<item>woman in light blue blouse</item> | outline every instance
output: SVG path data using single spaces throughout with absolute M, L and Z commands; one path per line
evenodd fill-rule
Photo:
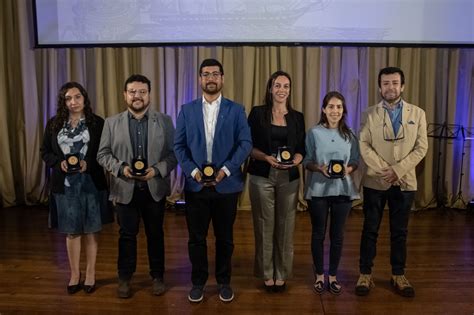
M 306 169 L 310 170 L 305 189 L 305 198 L 310 200 L 309 206 L 312 226 L 312 238 L 311 245 L 315 275 L 315 281 L 313 288 L 319 295 L 324 291 L 325 283 L 323 264 L 324 260 L 324 241 L 328 217 L 330 214 L 330 246 L 328 290 L 332 293 L 337 295 L 341 293 L 341 287 L 337 281 L 336 276 L 342 250 L 345 222 L 352 205 L 352 200 L 359 198 L 350 175 L 357 169 L 359 161 L 359 151 L 357 139 L 346 123 L 347 110 L 344 97 L 339 92 L 331 91 L 324 96 L 320 121 L 307 132 L 306 139 L 306 156 L 303 163 Z M 344 161 L 342 171 L 339 176 L 328 169 L 332 160 Z

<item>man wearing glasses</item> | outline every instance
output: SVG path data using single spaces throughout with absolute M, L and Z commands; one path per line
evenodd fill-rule
M 224 72 L 221 63 L 214 59 L 205 59 L 200 66 L 200 83 L 202 91 L 202 97 L 182 106 L 177 120 L 174 150 L 185 177 L 185 183 L 186 219 L 189 233 L 188 250 L 192 268 L 192 286 L 187 299 L 195 303 L 202 301 L 204 296 L 204 287 L 208 279 L 208 264 L 206 239 L 210 221 L 212 221 L 215 238 L 215 273 L 220 301 L 231 302 L 235 296 L 230 285 L 231 275 L 231 259 L 234 246 L 233 241 L 233 225 L 235 221 L 238 197 L 243 188 L 243 181 L 241 166 L 248 156 L 252 147 L 250 131 L 243 106 L 223 97 L 221 91 L 224 81 Z
M 106 119 L 97 156 L 98 161 L 110 174 L 110 200 L 114 203 L 120 228 L 119 233 L 118 273 L 119 282 L 117 292 L 118 298 L 127 298 L 131 296 L 130 280 L 136 269 L 137 255 L 137 236 L 139 229 L 140 218 L 142 218 L 147 240 L 148 259 L 152 284 L 152 294 L 161 296 L 165 291 L 165 286 L 163 281 L 164 269 L 164 241 L 163 224 L 166 196 L 170 194 L 170 173 L 175 167 L 177 163 L 173 150 L 174 128 L 171 118 L 150 108 L 150 80 L 143 75 L 135 74 L 127 79 L 124 86 L 123 96 L 128 110 Z
M 425 113 L 422 109 L 403 100 L 401 95 L 404 89 L 405 78 L 401 69 L 394 67 L 381 69 L 378 76 L 378 84 L 382 100 L 379 104 L 369 107 L 363 116 L 360 134 L 360 151 L 367 168 L 362 180 L 363 188 L 363 202 L 364 222 L 360 247 L 360 259 L 359 264 L 360 274 L 355 291 L 357 295 L 367 295 L 374 284 L 372 278 L 373 261 L 376 255 L 376 246 L 378 231 L 386 202 L 388 201 L 390 226 L 390 261 L 392 270 L 391 285 L 398 294 L 407 297 L 413 297 L 415 293 L 413 287 L 405 277 L 406 250 L 407 230 L 410 210 L 413 202 L 417 185 L 415 167 L 425 156 L 428 148 L 426 118 Z

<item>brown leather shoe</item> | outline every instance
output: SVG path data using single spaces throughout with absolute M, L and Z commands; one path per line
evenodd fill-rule
M 117 291 L 117 296 L 120 298 L 129 298 L 131 295 L 130 280 L 123 280 L 119 279 Z

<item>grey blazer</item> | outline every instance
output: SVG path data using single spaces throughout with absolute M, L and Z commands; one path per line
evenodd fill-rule
M 129 131 L 128 111 L 125 111 L 111 117 L 106 118 L 101 137 L 97 158 L 98 163 L 106 170 L 112 174 L 110 184 L 110 193 L 109 200 L 127 205 L 132 200 L 135 182 L 136 181 L 119 174 L 120 166 L 125 163 L 131 165 L 133 157 L 133 151 Z M 149 167 L 156 167 L 160 173 L 148 181 L 148 186 L 151 194 L 155 201 L 158 201 L 170 194 L 170 172 L 177 166 L 177 161 L 173 151 L 174 135 L 175 130 L 170 116 L 158 112 L 150 108 L 148 114 L 148 130 L 147 159 Z

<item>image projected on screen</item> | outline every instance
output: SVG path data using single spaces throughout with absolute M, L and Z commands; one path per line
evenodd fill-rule
M 474 44 L 474 21 L 473 16 L 474 0 L 386 0 L 382 1 L 362 0 L 177 0 L 35 0 L 35 14 L 38 45 L 151 44 L 196 43 L 379 43 L 448 44 Z

